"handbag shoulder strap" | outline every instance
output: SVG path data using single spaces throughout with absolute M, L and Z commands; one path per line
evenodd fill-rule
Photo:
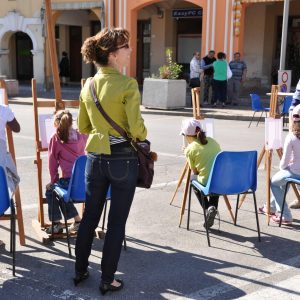
M 128 141 L 131 142 L 131 140 L 128 136 L 125 130 L 119 126 L 116 122 L 112 120 L 109 116 L 104 110 L 99 101 L 98 97 L 96 93 L 94 82 L 94 78 L 92 78 L 90 82 L 90 90 L 95 104 L 99 111 L 108 123 L 123 137 Z
M 104 110 L 100 103 L 97 95 L 96 92 L 94 84 L 94 78 L 92 78 L 90 82 L 90 90 L 95 104 L 99 111 L 103 116 L 108 123 L 123 137 L 131 144 L 136 151 L 140 151 L 141 152 L 145 155 L 147 156 L 148 155 L 143 147 L 139 146 L 138 143 L 133 140 L 134 139 L 129 138 L 125 130 L 119 126 L 116 122 L 112 120 L 109 116 Z

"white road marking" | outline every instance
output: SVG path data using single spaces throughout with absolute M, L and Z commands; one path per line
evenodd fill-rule
M 31 140 L 35 140 L 35 137 L 31 136 L 27 136 L 15 134 L 14 137 L 14 139 L 20 138 L 21 139 Z
M 227 275 L 222 272 L 222 280 L 223 282 L 197 291 L 183 297 L 172 298 L 175 299 L 196 299 L 201 300 L 214 298 L 231 291 L 235 289 L 240 289 L 245 286 L 251 284 L 257 284 L 266 287 L 265 279 L 280 273 L 288 271 L 292 274 L 294 270 L 297 270 L 300 266 L 300 256 L 296 256 L 281 263 L 274 263 L 274 262 L 266 267 L 260 269 L 262 270 L 253 271 L 243 274 L 235 276 L 238 278 L 233 278 L 229 272 L 228 275 L 228 279 L 223 277 Z M 212 273 L 207 272 L 210 276 L 214 274 L 212 269 Z M 276 287 L 273 284 L 272 286 L 275 290 Z M 278 294 L 281 290 L 280 288 L 277 291 Z M 252 299 L 250 296 L 248 299 Z M 291 288 L 291 293 L 293 290 Z M 282 299 L 281 297 L 277 299 Z
M 32 159 L 36 159 L 36 156 L 19 156 L 21 157 L 16 157 L 16 160 L 25 160 Z M 42 153 L 41 158 L 43 158 L 47 157 L 47 154 L 43 154 Z

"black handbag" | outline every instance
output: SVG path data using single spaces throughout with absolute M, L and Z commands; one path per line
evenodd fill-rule
M 94 79 L 92 79 L 90 83 L 90 90 L 95 104 L 100 112 L 109 124 L 123 137 L 128 141 L 137 152 L 138 159 L 139 163 L 139 167 L 137 183 L 137 187 L 146 188 L 150 188 L 153 181 L 154 173 L 154 156 L 156 158 L 156 153 L 151 152 L 150 148 L 151 144 L 148 140 L 142 141 L 137 142 L 130 138 L 128 136 L 125 130 L 122 128 L 110 118 L 104 110 L 99 101 L 95 88 L 94 83 Z

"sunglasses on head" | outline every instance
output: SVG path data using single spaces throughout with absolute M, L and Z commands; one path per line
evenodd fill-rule
M 116 50 L 122 49 L 123 48 L 128 49 L 129 48 L 129 44 L 127 43 L 121 46 L 116 48 Z

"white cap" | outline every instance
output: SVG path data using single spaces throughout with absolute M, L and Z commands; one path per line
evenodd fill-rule
M 186 119 L 182 121 L 181 130 L 180 134 L 182 135 L 195 136 L 196 134 L 196 129 L 198 126 L 201 130 L 201 124 L 199 120 L 194 119 L 190 118 L 192 119 Z
M 292 113 L 293 121 L 298 122 L 300 121 L 300 104 L 298 104 L 298 105 L 294 107 Z

